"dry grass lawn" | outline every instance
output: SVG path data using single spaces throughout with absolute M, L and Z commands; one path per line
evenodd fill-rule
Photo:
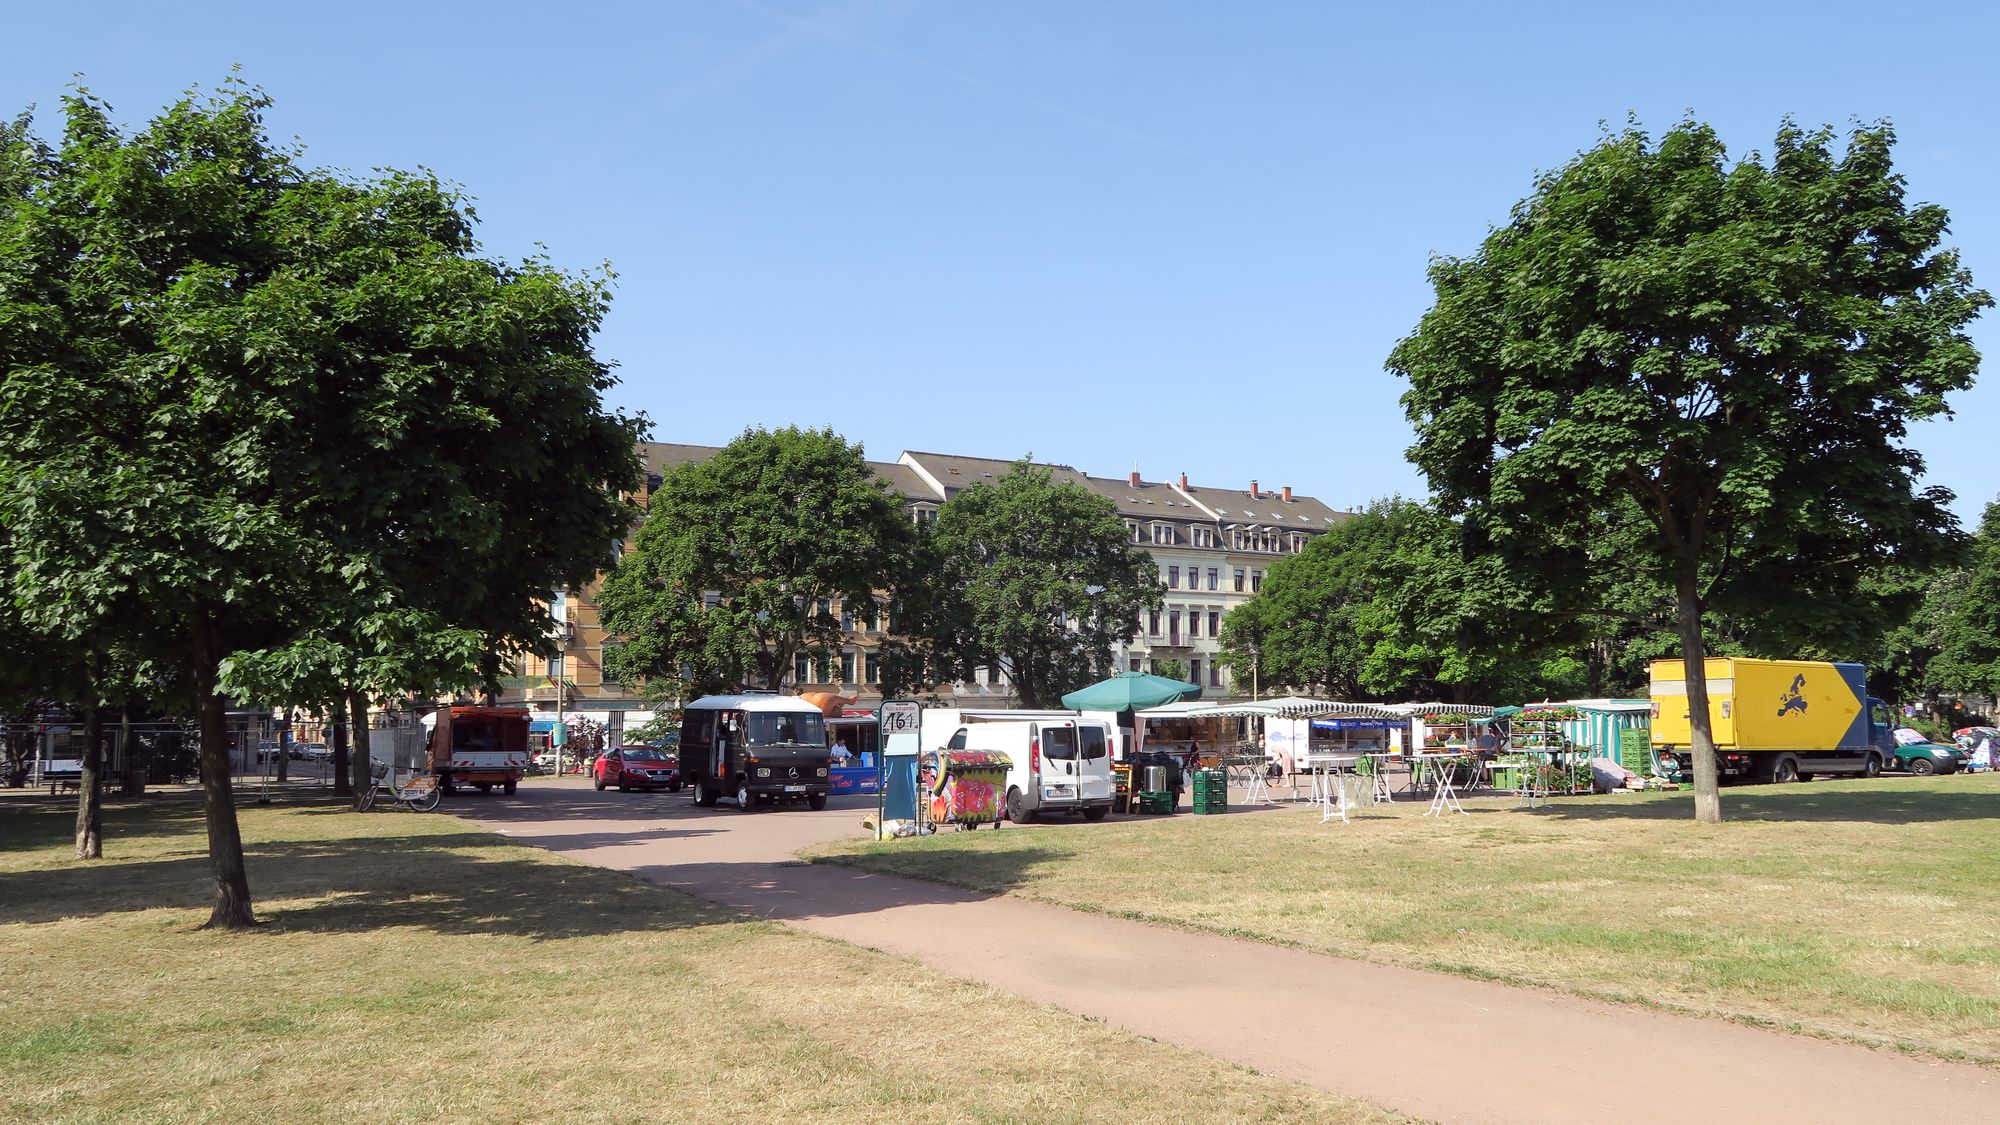
M 922 840 L 830 845 L 820 857 L 880 871 L 1369 959 L 1528 983 L 1597 997 L 1660 1004 L 2000 1065 L 2000 776 L 1840 780 L 1726 790 L 1723 826 L 1693 824 L 1686 793 L 1559 799 L 1543 810 L 1517 810 L 1511 797 L 1467 801 L 1470 817 L 1425 818 L 1423 800 L 1367 810 L 1345 827 L 1304 808 L 940 836 Z
M 508 843 L 451 817 L 307 807 L 245 808 L 242 821 L 263 927 L 242 935 L 190 931 L 206 914 L 204 836 L 198 808 L 180 804 L 109 813 L 105 862 L 70 863 L 67 809 L 0 808 L 0 941 L 9 952 L 9 984 L 0 993 L 0 1120 L 49 1122 L 350 1121 L 542 1122 L 967 1120 L 972 1121 L 1394 1121 L 1400 1118 L 1030 1004 L 872 952 L 739 917 L 675 893 Z

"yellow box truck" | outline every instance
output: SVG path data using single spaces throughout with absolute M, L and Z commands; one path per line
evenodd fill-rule
M 1710 718 L 1719 772 L 1726 779 L 1765 781 L 1809 780 L 1818 773 L 1875 776 L 1894 758 L 1891 715 L 1885 703 L 1866 694 L 1866 670 L 1857 663 L 1716 657 L 1705 662 Z M 1670 778 L 1692 778 L 1691 725 L 1684 661 L 1659 660 L 1650 664 L 1651 744 L 1659 770 Z

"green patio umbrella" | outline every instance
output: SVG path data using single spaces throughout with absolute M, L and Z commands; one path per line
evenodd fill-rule
M 1073 710 L 1112 711 L 1143 710 L 1179 700 L 1198 698 L 1202 690 L 1200 685 L 1139 672 L 1122 672 L 1102 681 L 1062 696 L 1063 705 Z

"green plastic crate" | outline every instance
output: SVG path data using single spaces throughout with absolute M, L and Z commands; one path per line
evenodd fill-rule
M 1654 773 L 1652 752 L 1650 746 L 1650 732 L 1648 728 L 1630 728 L 1620 732 L 1619 740 L 1621 764 L 1628 770 L 1641 776 L 1649 776 Z

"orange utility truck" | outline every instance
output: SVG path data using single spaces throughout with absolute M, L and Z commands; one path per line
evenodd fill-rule
M 445 793 L 451 793 L 459 783 L 474 785 L 483 793 L 500 784 L 506 794 L 514 794 L 529 762 L 529 713 L 525 708 L 486 706 L 453 706 L 439 711 L 428 744 L 430 765 Z

